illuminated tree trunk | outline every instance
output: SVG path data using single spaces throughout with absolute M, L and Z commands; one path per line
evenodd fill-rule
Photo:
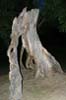
M 37 21 L 38 17 L 39 11 L 38 9 L 33 9 L 30 11 L 26 12 L 23 20 L 23 24 L 21 24 L 24 29 L 26 30 L 24 34 L 23 33 L 24 36 L 23 41 L 24 39 L 25 46 L 24 46 L 26 49 L 30 58 L 31 59 L 29 59 L 27 64 L 30 62 L 32 66 L 32 62 L 34 61 L 34 64 L 36 68 L 36 77 L 35 75 L 36 79 L 39 75 L 43 77 L 43 76 L 47 76 L 52 75 L 52 73 L 56 72 L 63 73 L 63 72 L 59 63 L 46 49 L 42 46 L 41 42 L 37 33 L 36 26 Z
M 24 49 L 25 48 L 28 54 L 28 57 L 26 63 L 26 67 L 30 67 L 31 65 L 31 69 L 32 67 L 36 68 L 36 74 L 35 76 L 36 78 L 40 76 L 45 77 L 43 76 L 48 76 L 57 71 L 58 72 L 63 73 L 63 72 L 59 63 L 46 49 L 42 46 L 41 42 L 37 33 L 36 27 L 39 11 L 38 9 L 33 9 L 29 11 L 28 10 L 27 12 L 25 7 L 18 17 L 14 19 L 12 27 L 11 42 L 9 46 L 7 54 L 9 58 L 10 66 L 9 78 L 10 82 L 10 95 L 9 99 L 12 100 L 22 100 L 22 84 L 23 86 L 22 79 L 23 81 L 22 76 L 22 71 L 19 66 L 18 62 L 17 49 L 19 41 L 19 37 L 21 36 L 22 43 L 23 45 L 21 49 L 20 62 L 21 63 L 22 57 L 22 56 Z M 23 67 L 23 66 L 20 66 L 22 67 Z M 22 65 L 24 64 L 21 64 Z M 30 63 L 30 66 L 29 65 Z
M 17 49 L 19 41 L 18 42 L 20 34 L 18 34 L 17 27 L 17 22 L 16 24 L 17 18 L 15 18 L 13 22 L 12 28 L 11 41 L 11 42 L 8 49 L 7 54 L 9 58 L 10 68 L 9 76 L 10 84 L 9 89 L 10 91 L 9 100 L 22 100 L 22 86 L 23 82 L 22 84 L 22 78 L 19 67 L 18 60 Z

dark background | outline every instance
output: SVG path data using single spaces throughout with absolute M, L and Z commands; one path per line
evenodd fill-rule
M 48 1 L 48 0 L 42 0 L 38 0 L 39 2 L 36 2 L 37 0 L 32 0 L 34 1 L 30 0 L 0 0 L 0 75 L 7 74 L 9 71 L 9 64 L 7 54 L 7 49 L 9 45 L 10 41 L 11 28 L 13 19 L 14 17 L 19 15 L 19 14 L 26 5 L 28 9 L 28 10 L 34 8 L 39 8 L 40 10 L 39 18 L 38 19 L 37 28 L 38 34 L 43 45 L 51 54 L 53 54 L 60 63 L 62 67 L 63 70 L 66 71 L 66 36 L 65 27 L 65 23 L 59 24 L 62 22 L 64 22 L 66 21 L 66 18 L 65 21 L 63 19 L 59 22 L 58 19 L 59 18 L 61 19 L 61 17 L 59 17 L 58 13 L 56 15 L 52 15 L 56 13 L 52 13 L 52 9 L 46 10 L 48 6 L 53 3 L 52 2 L 48 2 L 48 5 L 46 7 L 45 5 L 46 1 Z M 40 24 L 41 21 L 43 21 L 41 25 Z M 62 8 L 60 5 L 61 11 L 62 9 Z M 64 18 L 66 16 L 64 15 L 63 18 Z M 45 19 L 43 22 L 44 17 Z M 62 6 L 65 7 L 65 5 Z M 50 1 L 51 1 L 53 0 L 49 0 Z M 49 14 L 47 13 L 50 12 Z M 62 13 L 63 16 L 63 14 L 65 13 Z M 60 26 L 62 25 L 63 27 Z M 63 0 L 59 0 L 61 1 Z M 39 1 L 43 1 L 41 2 Z M 61 16 L 61 14 L 59 15 Z M 55 10 L 56 12 L 56 9 Z M 63 11 L 64 12 L 64 9 Z

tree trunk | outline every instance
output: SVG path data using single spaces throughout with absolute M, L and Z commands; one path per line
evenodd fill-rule
M 23 24 L 21 24 L 22 26 L 25 29 L 25 32 L 23 34 L 24 37 L 23 37 L 23 40 L 24 42 L 23 42 L 23 45 L 25 43 L 25 46 L 24 47 L 25 47 L 25 49 L 27 50 L 29 56 L 29 55 L 31 60 L 28 61 L 29 64 L 29 61 L 31 61 L 30 63 L 32 63 L 32 61 L 31 60 L 34 60 L 35 63 L 35 66 L 36 66 L 36 79 L 40 75 L 40 76 L 48 76 L 55 72 L 63 73 L 62 69 L 61 69 L 61 67 L 58 61 L 42 45 L 40 40 L 38 34 L 37 35 L 36 24 L 37 24 L 37 19 L 38 19 L 39 10 L 38 9 L 32 9 L 32 10 L 25 13 L 25 15 L 23 19 L 23 22 L 22 22 Z M 32 64 L 31 65 L 32 65 Z
M 31 67 L 29 66 L 34 67 L 35 65 L 36 69 L 36 77 L 35 75 L 36 79 L 39 75 L 43 77 L 46 76 L 48 76 L 57 71 L 58 72 L 63 73 L 63 72 L 59 63 L 46 49 L 42 46 L 41 42 L 37 33 L 36 27 L 39 11 L 38 9 L 33 9 L 30 11 L 26 11 L 26 8 L 24 8 L 20 15 L 19 14 L 18 18 L 15 18 L 13 22 L 12 28 L 11 41 L 10 46 L 9 46 L 7 54 L 9 58 L 10 66 L 9 78 L 10 80 L 10 95 L 9 99 L 12 100 L 22 100 L 22 76 L 20 68 L 18 62 L 17 49 L 19 37 L 21 36 L 22 40 L 22 42 L 23 46 L 22 46 L 21 50 L 25 50 L 23 49 L 25 48 L 28 54 L 28 58 L 26 63 L 26 67 Z M 23 52 L 24 51 L 21 51 L 21 55 L 19 56 L 22 56 Z M 20 57 L 20 63 L 21 65 L 21 61 L 22 57 Z M 27 65 L 30 64 L 30 66 Z
M 23 84 L 22 70 L 19 66 L 18 61 L 17 49 L 19 41 L 19 37 L 22 36 L 22 31 L 20 34 L 19 30 L 20 32 L 22 30 L 20 26 L 19 28 L 20 24 L 21 22 L 22 24 L 22 20 L 24 15 L 26 11 L 26 8 L 24 8 L 22 12 L 19 16 L 20 17 L 16 18 L 18 17 L 14 18 L 12 28 L 11 38 L 11 42 L 8 49 L 7 54 L 9 58 L 10 68 L 9 76 L 10 84 L 10 88 L 9 86 L 10 91 L 9 100 L 22 100 L 22 94 L 23 86 L 22 88 Z
M 16 22 L 17 19 L 15 18 L 13 22 L 12 31 L 11 38 L 11 42 L 9 47 L 8 50 L 7 54 L 9 58 L 10 66 L 10 70 L 9 75 L 10 85 L 9 89 L 10 91 L 9 100 L 22 100 L 22 85 L 23 83 L 22 82 L 23 78 L 22 80 L 22 75 L 21 75 L 18 62 L 17 49 L 18 43 L 19 35 L 15 29 L 17 29 L 17 27 L 15 27 L 16 25 L 15 26 Z

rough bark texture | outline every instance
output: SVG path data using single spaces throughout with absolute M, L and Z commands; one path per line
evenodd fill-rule
M 42 45 L 37 33 L 36 27 L 39 11 L 38 9 L 33 9 L 30 11 L 26 11 L 26 8 L 24 8 L 20 15 L 19 14 L 18 18 L 15 18 L 13 22 L 12 28 L 11 41 L 10 46 L 9 46 L 7 54 L 8 54 L 10 65 L 9 80 L 10 78 L 10 98 L 8 99 L 13 100 L 22 100 L 22 79 L 21 72 L 22 70 L 20 71 L 18 62 L 17 49 L 19 37 L 21 36 L 22 42 L 23 46 L 22 44 L 20 59 L 20 63 L 22 66 L 23 68 L 23 64 L 21 64 L 22 57 L 24 49 L 25 48 L 28 54 L 28 57 L 26 62 L 26 66 L 27 68 L 31 66 L 32 68 L 34 64 L 35 68 L 36 66 L 36 77 L 35 75 L 36 79 L 39 75 L 43 77 L 46 76 L 48 76 L 52 74 L 52 72 L 56 71 L 62 73 L 63 73 L 63 72 L 59 63 Z M 28 65 L 30 62 L 30 66 Z

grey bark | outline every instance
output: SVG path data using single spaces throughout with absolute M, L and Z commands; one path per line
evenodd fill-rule
M 22 20 L 25 12 L 26 12 L 26 8 L 24 8 L 22 12 L 18 18 L 16 18 L 18 17 L 14 18 L 12 28 L 12 32 L 10 38 L 11 36 L 11 42 L 8 49 L 7 54 L 9 58 L 10 67 L 9 65 L 10 69 L 9 76 L 10 84 L 9 89 L 10 91 L 9 100 L 22 100 L 22 96 L 23 92 L 22 94 L 23 86 L 22 88 L 23 85 L 22 80 L 23 82 L 22 73 L 21 74 L 22 69 L 21 72 L 19 66 L 18 62 L 17 49 L 19 41 L 18 41 L 20 36 L 22 35 L 22 32 L 24 33 L 23 30 L 22 28 L 24 27 L 18 27 L 20 26 L 20 21 L 22 24 Z M 22 30 L 22 31 L 21 33 L 20 34 L 19 30 Z
M 23 85 L 22 81 L 22 77 L 20 73 L 18 61 L 17 50 L 19 36 L 20 36 L 17 31 L 17 23 L 16 25 L 17 18 L 15 18 L 13 22 L 12 28 L 11 41 L 10 46 L 9 46 L 7 54 L 9 58 L 10 66 L 9 78 L 10 82 L 9 90 L 10 90 L 9 100 L 22 100 L 22 83 Z
M 24 46 L 26 49 L 28 53 L 32 60 L 33 58 L 35 62 L 35 64 L 37 69 L 36 70 L 36 77 L 40 76 L 38 75 L 43 76 L 48 76 L 57 71 L 58 72 L 63 73 L 63 72 L 59 63 L 55 58 L 56 57 L 54 57 L 42 46 L 41 42 L 37 33 L 36 26 L 38 17 L 39 11 L 38 9 L 32 9 L 32 10 L 25 13 L 23 21 L 23 24 L 19 25 L 22 26 L 25 30 L 25 31 L 23 35 L 24 36 L 23 40 L 24 42 L 22 43 L 26 45 Z M 29 60 L 28 61 L 29 63 Z
M 38 9 L 33 9 L 29 11 L 28 10 L 27 12 L 25 7 L 23 10 L 18 17 L 19 18 L 15 18 L 13 22 L 12 28 L 11 41 L 10 46 L 9 46 L 7 54 L 9 58 L 10 66 L 9 78 L 10 82 L 10 95 L 9 100 L 22 100 L 22 78 L 19 68 L 18 59 L 17 52 L 17 48 L 19 41 L 18 41 L 20 36 L 21 36 L 23 47 L 22 45 L 20 59 L 20 63 L 22 66 L 23 68 L 23 64 L 21 64 L 22 57 L 24 48 L 25 48 L 28 54 L 28 57 L 26 62 L 26 66 L 27 68 L 31 66 L 31 68 L 35 66 L 36 70 L 36 74 L 35 76 L 36 78 L 40 76 L 45 77 L 43 76 L 48 76 L 50 75 L 56 71 L 62 73 L 63 73 L 63 72 L 59 63 L 47 50 L 43 47 L 41 42 L 37 33 L 36 27 L 39 11 Z M 30 66 L 28 65 L 30 62 Z M 34 60 L 34 64 L 33 62 Z

